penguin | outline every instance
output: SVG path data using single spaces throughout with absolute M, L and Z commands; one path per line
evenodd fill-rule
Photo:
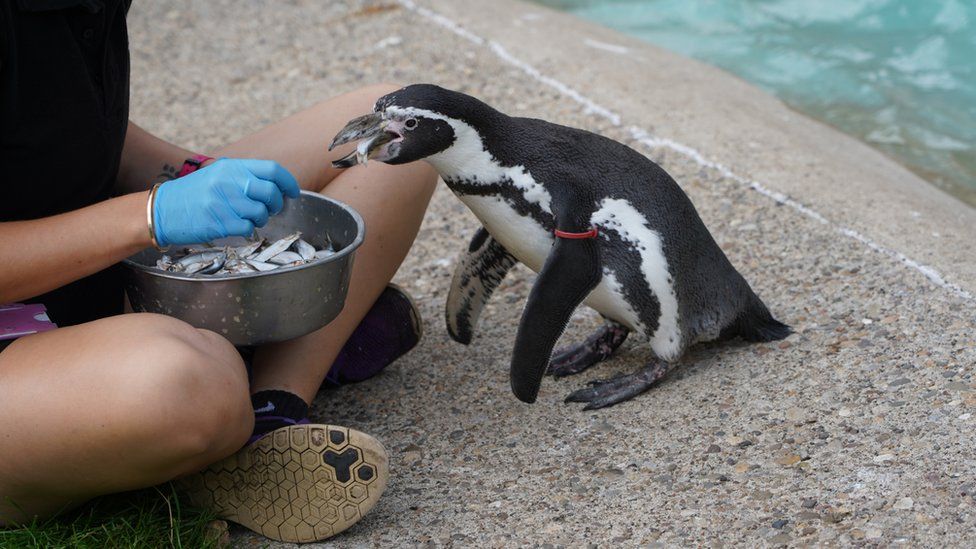
M 518 262 L 539 273 L 523 309 L 511 358 L 510 381 L 515 397 L 530 404 L 535 401 L 545 373 L 562 376 L 578 373 L 611 357 L 632 331 L 648 339 L 653 355 L 644 367 L 633 373 L 602 381 L 571 393 L 566 402 L 586 402 L 585 410 L 612 406 L 646 391 L 673 369 L 686 350 L 695 343 L 740 338 L 751 343 L 783 339 L 792 332 L 789 326 L 776 320 L 713 239 L 687 195 L 660 166 L 628 146 L 598 134 L 537 119 L 509 116 L 468 95 L 429 84 L 414 84 L 379 98 L 372 113 L 353 119 L 337 134 L 328 149 L 358 140 L 356 150 L 332 163 L 336 168 L 347 168 L 373 160 L 396 165 L 424 159 L 436 169 L 445 183 L 482 223 L 455 271 L 445 311 L 449 336 L 464 345 L 471 342 L 482 308 L 510 269 Z M 552 352 L 571 315 L 581 303 L 599 311 L 606 323 L 582 343 Z

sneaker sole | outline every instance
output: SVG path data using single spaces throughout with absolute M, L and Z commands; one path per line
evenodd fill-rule
M 273 540 L 300 543 L 322 540 L 346 530 L 372 509 L 385 489 L 389 477 L 387 452 L 379 441 L 359 431 L 331 425 L 311 424 L 280 428 L 233 455 L 177 483 L 194 505 L 212 510 L 220 517 L 240 524 Z

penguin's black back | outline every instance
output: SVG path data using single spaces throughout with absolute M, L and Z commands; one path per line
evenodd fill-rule
M 580 211 L 580 222 L 586 222 L 595 204 L 606 198 L 624 199 L 645 217 L 651 229 L 659 234 L 678 303 L 679 325 L 687 345 L 699 341 L 740 336 L 748 341 L 765 341 L 785 338 L 790 332 L 789 327 L 775 320 L 714 240 L 688 197 L 667 172 L 642 154 L 614 140 L 583 130 L 559 125 L 537 119 L 502 116 L 502 120 L 492 117 L 491 123 L 479 129 L 491 154 L 505 166 L 523 165 L 552 196 L 552 207 Z M 653 296 L 643 296 L 653 302 L 645 306 L 644 324 L 653 329 L 661 310 Z M 532 212 L 547 229 L 555 228 L 551 217 Z

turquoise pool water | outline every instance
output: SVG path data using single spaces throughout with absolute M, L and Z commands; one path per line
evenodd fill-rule
M 976 0 L 539 0 L 544 4 L 565 10 L 680 53 L 717 65 L 776 95 L 795 108 L 855 136 L 888 153 L 936 185 L 976 206 Z

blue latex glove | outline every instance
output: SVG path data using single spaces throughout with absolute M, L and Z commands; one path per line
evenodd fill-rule
M 161 185 L 155 195 L 153 220 L 156 239 L 160 246 L 195 244 L 229 236 L 250 236 L 255 227 L 263 227 L 270 216 L 279 213 L 283 206 L 283 196 L 296 199 L 301 193 L 296 179 L 283 167 L 271 160 L 221 159 L 188 175 Z

